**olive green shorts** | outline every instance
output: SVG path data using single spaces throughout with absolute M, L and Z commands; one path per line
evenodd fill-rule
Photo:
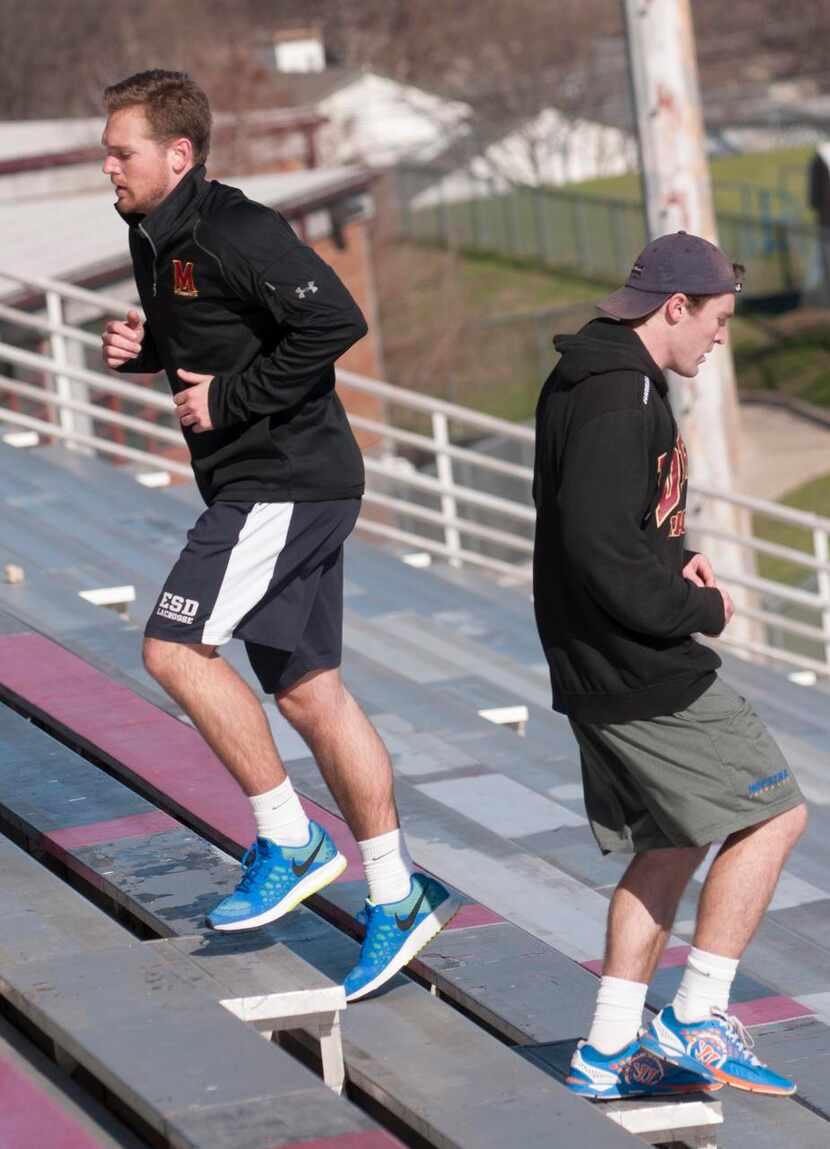
M 803 802 L 801 792 L 783 754 L 747 701 L 718 678 L 689 708 L 664 716 L 615 724 L 587 724 L 570 721 L 580 748 L 586 811 L 598 844 L 604 853 L 619 851 L 635 853 L 654 848 L 699 846 L 724 839 L 734 832 L 769 819 Z

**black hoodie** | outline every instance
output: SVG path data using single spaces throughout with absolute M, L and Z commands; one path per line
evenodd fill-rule
M 281 214 L 247 199 L 240 190 L 207 179 L 202 165 L 192 169 L 149 215 L 129 215 L 131 253 L 139 294 L 147 319 L 141 354 L 122 367 L 127 372 L 166 372 L 173 394 L 189 386 L 177 376 L 178 368 L 214 376 L 207 395 L 213 430 L 199 433 L 183 428 L 198 485 L 207 504 L 219 500 L 251 502 L 318 501 L 360 497 L 363 491 L 363 461 L 335 387 L 334 361 L 368 330 L 360 310 L 332 269 L 299 239 Z
M 724 625 L 723 599 L 716 588 L 698 588 L 680 574 L 691 553 L 684 548 L 687 452 L 670 409 L 666 381 L 635 331 L 612 320 L 596 319 L 574 336 L 558 336 L 554 343 L 562 357 L 543 387 L 537 409 L 534 496 L 537 512 L 534 570 L 535 617 L 551 673 L 554 709 L 587 723 L 618 723 L 670 713 L 685 708 L 710 685 L 721 662 L 712 650 L 692 640 L 692 633 L 719 634 Z

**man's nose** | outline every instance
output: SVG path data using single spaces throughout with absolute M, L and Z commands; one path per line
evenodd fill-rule
M 104 160 L 102 167 L 103 174 L 110 175 L 115 171 L 117 166 L 113 157 L 108 155 Z

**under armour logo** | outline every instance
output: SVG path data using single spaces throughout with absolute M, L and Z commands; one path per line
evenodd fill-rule
M 305 287 L 298 287 L 295 289 L 295 293 L 300 299 L 304 299 L 306 295 L 310 292 L 313 294 L 319 290 L 313 281 L 309 281 Z

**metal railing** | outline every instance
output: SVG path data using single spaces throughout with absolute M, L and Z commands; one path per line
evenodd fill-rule
M 366 454 L 367 488 L 359 527 L 369 536 L 444 559 L 453 565 L 479 568 L 513 585 L 530 586 L 534 516 L 531 494 L 533 430 L 454 404 L 341 369 L 337 374 L 341 388 L 377 399 L 385 417 L 350 416 L 355 429 L 373 437 L 375 444 Z M 7 303 L 0 304 L 0 322 L 20 340 L 43 337 L 39 351 L 0 339 L 0 422 L 60 440 L 71 447 L 181 477 L 192 478 L 169 393 L 85 365 L 85 347 L 98 356 L 99 336 L 66 321 L 67 301 L 95 309 L 98 316 L 123 317 L 126 301 L 50 280 L 2 275 L 43 294 L 45 314 L 35 315 Z M 757 623 L 754 636 L 720 640 L 744 655 L 775 660 L 830 677 L 830 519 L 758 499 L 693 485 L 690 489 L 700 535 L 752 551 L 761 567 L 757 576 L 730 570 L 717 572 L 725 586 L 745 590 L 743 615 Z M 725 505 L 749 512 L 756 527 L 742 535 L 717 527 L 719 507 Z M 798 546 L 764 537 L 781 529 L 799 532 Z

